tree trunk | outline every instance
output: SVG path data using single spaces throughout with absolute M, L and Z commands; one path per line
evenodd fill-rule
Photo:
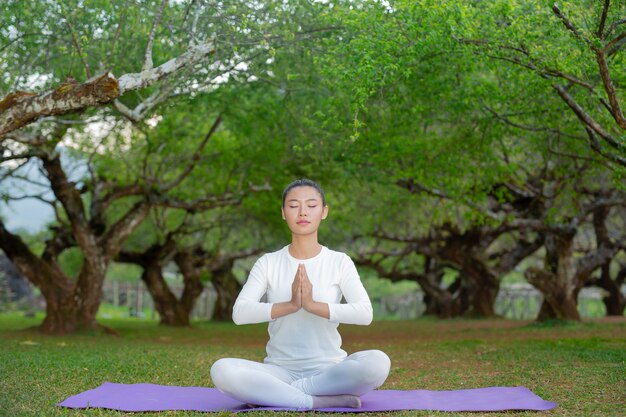
M 469 316 L 485 318 L 492 318 L 497 316 L 495 309 L 495 303 L 499 290 L 499 285 L 482 285 L 481 287 L 477 288 L 470 299 L 471 301 L 471 307 L 465 315 Z
M 431 296 L 433 295 L 426 293 L 424 299 L 426 306 L 424 313 L 425 316 L 433 315 L 442 319 L 446 319 L 458 317 L 463 314 L 460 307 L 460 303 L 456 300 L 449 296 L 445 296 L 438 298 Z
M 607 316 L 617 316 L 622 317 L 626 308 L 626 299 L 620 290 L 609 291 L 609 294 L 602 298 L 605 305 L 606 311 Z
M 471 286 L 471 293 L 469 298 L 470 306 L 469 310 L 464 315 L 475 317 L 488 318 L 496 317 L 495 307 L 495 303 L 499 290 L 499 282 L 497 278 L 491 275 L 487 268 L 474 267 L 482 264 L 476 262 L 473 267 L 467 268 L 467 272 Z
M 598 249 L 595 254 L 605 255 L 606 261 L 602 263 L 600 277 L 595 284 L 607 291 L 609 293 L 603 299 L 606 309 L 607 316 L 623 316 L 624 310 L 626 306 L 626 296 L 620 291 L 626 279 L 626 266 L 621 264 L 615 280 L 611 280 L 610 267 L 612 260 L 617 253 L 617 249 L 609 237 L 609 231 L 606 222 L 610 209 L 607 207 L 601 207 L 594 210 L 593 223 Z M 594 263 L 592 261 L 587 269 L 594 268 Z M 601 254 L 602 248 L 609 249 Z M 598 263 L 598 258 L 603 259 L 597 256 L 594 260 Z
M 537 321 L 542 322 L 552 319 L 561 320 L 573 320 L 580 321 L 581 318 L 577 308 L 577 302 L 576 297 L 562 297 L 564 298 L 550 296 L 550 299 L 546 298 L 545 297 L 537 317 Z M 558 295 L 563 293 L 557 293 Z
M 107 261 L 103 255 L 86 259 L 74 284 L 53 260 L 45 260 L 32 253 L 19 236 L 11 234 L 0 221 L 0 246 L 23 275 L 39 288 L 46 301 L 46 316 L 40 327 L 41 331 L 48 334 L 60 335 L 67 334 L 82 330 L 98 330 L 102 328 L 96 321 L 96 316 L 102 295 L 102 286 L 106 270 Z
M 231 265 L 212 272 L 212 283 L 217 293 L 217 297 L 212 318 L 217 321 L 228 321 L 232 320 L 233 307 L 238 294 L 242 287 L 236 279 L 232 271 L 232 262 Z
M 183 292 L 180 298 L 179 305 L 186 313 L 188 321 L 190 317 L 196 302 L 204 290 L 204 286 L 201 281 L 200 276 L 202 271 L 199 266 L 204 265 L 201 261 L 198 266 L 194 263 L 196 260 L 192 254 L 188 252 L 178 252 L 175 257 L 175 261 L 179 268 L 183 276 L 184 282 L 184 287 Z
M 196 301 L 203 291 L 203 286 L 200 280 L 200 271 L 194 263 L 194 257 L 189 252 L 176 252 L 176 241 L 169 235 L 167 241 L 163 244 L 156 243 L 143 252 L 137 252 L 123 251 L 118 254 L 117 261 L 131 263 L 141 266 L 143 270 L 142 279 L 152 298 L 156 309 L 160 317 L 160 324 L 172 326 L 191 326 L 191 314 Z M 163 268 L 171 259 L 174 253 L 174 260 L 183 276 L 184 286 L 182 293 L 179 297 L 173 293 L 163 277 Z
M 152 259 L 143 266 L 144 268 L 142 275 L 142 279 L 151 295 L 156 309 L 160 317 L 160 324 L 164 325 L 185 327 L 190 325 L 190 312 L 183 306 L 172 292 L 165 281 L 161 271 L 163 267 L 158 256 Z
M 445 319 L 458 317 L 462 315 L 466 312 L 469 305 L 467 294 L 467 290 L 462 282 L 463 277 L 459 276 L 455 282 L 446 289 L 440 287 L 441 283 L 442 273 L 436 277 L 432 274 L 428 273 L 421 278 L 418 278 L 418 283 L 425 293 L 424 300 L 426 307 L 424 315 L 433 315 Z
M 626 274 L 626 267 L 622 268 L 618 273 L 618 275 L 615 281 L 612 280 L 610 276 L 610 264 L 608 263 L 604 265 L 603 264 L 601 276 L 597 283 L 597 285 L 606 290 L 608 294 L 603 299 L 606 308 L 607 316 L 623 316 L 626 308 L 626 298 L 621 291 L 621 286 L 623 285 Z
M 103 284 L 109 261 L 119 250 L 124 239 L 138 226 L 148 213 L 149 206 L 144 202 L 138 203 L 115 223 L 103 237 L 89 226 L 82 197 L 75 183 L 69 180 L 63 170 L 59 155 L 44 155 L 40 157 L 55 196 L 62 205 L 69 220 L 73 243 L 68 243 L 66 237 L 70 232 L 66 230 L 56 230 L 53 239 L 46 241 L 46 246 L 41 256 L 35 255 L 20 237 L 9 232 L 0 220 L 0 246 L 21 272 L 35 285 L 39 287 L 46 301 L 46 316 L 39 329 L 44 333 L 61 335 L 84 330 L 90 331 L 103 329 L 108 330 L 96 322 L 96 316 L 101 302 Z M 58 257 L 65 249 L 75 245 L 79 247 L 84 258 L 82 267 L 74 282 L 63 272 L 58 263 Z
M 85 330 L 89 331 L 98 330 L 104 328 L 95 320 L 100 305 L 103 293 L 103 284 L 108 263 L 104 256 L 99 256 L 94 259 L 85 259 L 85 260 L 72 291 L 62 293 L 47 291 L 47 283 L 40 286 L 41 291 L 45 294 L 46 303 L 46 316 L 41 326 L 42 332 L 50 334 L 67 334 Z
M 532 267 L 525 271 L 525 278 L 545 296 L 537 321 L 544 321 L 548 319 L 559 319 L 580 321 L 581 318 L 577 308 L 577 297 L 582 285 L 577 276 L 575 269 L 575 261 L 573 257 L 573 239 L 576 233 L 575 229 L 559 233 L 549 233 L 545 240 L 546 256 L 543 269 Z
M 477 255 L 459 250 L 455 251 L 449 250 L 448 253 L 443 252 L 447 260 L 452 262 L 464 278 L 462 283 L 466 289 L 466 296 L 469 304 L 468 309 L 464 311 L 463 315 L 473 317 L 489 318 L 496 317 L 495 307 L 495 303 L 499 288 L 499 281 L 481 258 Z
M 445 240 L 445 245 L 437 252 L 442 261 L 452 264 L 459 272 L 463 278 L 462 284 L 468 289 L 466 293 L 469 303 L 468 311 L 464 311 L 464 315 L 475 317 L 495 317 L 495 302 L 499 288 L 499 282 L 497 278 L 487 265 L 485 258 L 485 249 L 494 238 L 481 228 L 473 228 L 462 233 L 455 227 L 448 227 L 450 235 Z

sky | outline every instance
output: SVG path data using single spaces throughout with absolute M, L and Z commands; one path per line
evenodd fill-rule
M 4 201 L 0 200 L 0 214 L 7 229 L 14 233 L 21 229 L 30 233 L 34 233 L 44 229 L 46 224 L 54 219 L 54 213 L 51 206 L 37 199 L 29 198 L 24 199 Z M 47 187 L 45 189 L 24 181 L 18 181 L 13 178 L 6 178 L 0 184 L 0 195 L 22 196 L 32 194 L 38 194 L 47 191 L 44 195 L 47 199 L 52 200 L 51 193 Z M 70 170 L 70 180 L 77 181 L 85 174 L 86 167 L 78 161 L 73 160 L 63 148 L 59 148 L 61 156 L 62 165 Z M 47 184 L 47 180 L 39 171 L 37 163 L 31 161 L 19 169 L 19 174 L 37 183 Z
M 53 220 L 54 216 L 53 212 L 50 206 L 36 200 L 31 199 L 27 200 L 15 201 L 8 205 L 3 202 L 0 205 L 0 213 L 5 223 L 5 227 L 12 233 L 22 230 L 32 233 L 38 232 L 44 228 L 47 222 Z

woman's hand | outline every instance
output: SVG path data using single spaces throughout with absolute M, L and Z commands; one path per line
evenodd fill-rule
M 291 303 L 293 307 L 295 312 L 302 308 L 302 271 L 304 266 L 301 264 L 298 268 L 294 277 L 292 285 L 292 295 L 290 303 Z
M 271 312 L 271 318 L 276 319 L 299 311 L 302 307 L 302 285 L 301 270 L 303 266 L 302 265 L 298 268 L 291 286 L 292 294 L 290 301 L 287 301 L 273 304 Z
M 307 274 L 304 264 L 300 264 L 299 268 L 301 281 L 302 301 L 302 307 L 308 312 L 319 316 L 328 319 L 330 318 L 330 314 L 328 304 L 314 301 L 313 296 L 313 286 Z
M 305 266 L 304 264 L 300 264 L 298 270 L 300 277 L 301 285 L 302 303 L 302 307 L 307 311 L 307 306 L 309 306 L 314 302 L 313 297 L 313 287 L 308 277 Z

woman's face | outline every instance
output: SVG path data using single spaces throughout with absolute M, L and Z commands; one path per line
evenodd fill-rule
M 293 234 L 304 235 L 315 233 L 319 227 L 321 220 L 326 218 L 328 213 L 328 207 L 323 205 L 322 199 L 320 194 L 314 187 L 306 186 L 300 186 L 290 190 L 286 196 L 284 205 L 282 208 L 282 214 Z

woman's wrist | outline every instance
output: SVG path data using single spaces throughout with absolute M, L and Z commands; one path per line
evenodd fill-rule
M 273 319 L 275 319 L 297 312 L 301 307 L 294 303 L 290 301 L 286 302 L 272 304 L 271 317 Z
M 303 307 L 295 302 L 291 301 L 289 304 L 291 308 L 291 309 L 290 313 L 294 313 L 298 311 Z
M 315 315 L 328 319 L 330 318 L 330 310 L 328 304 L 321 302 L 317 302 L 311 299 L 305 302 L 303 300 L 303 308 L 308 312 Z

